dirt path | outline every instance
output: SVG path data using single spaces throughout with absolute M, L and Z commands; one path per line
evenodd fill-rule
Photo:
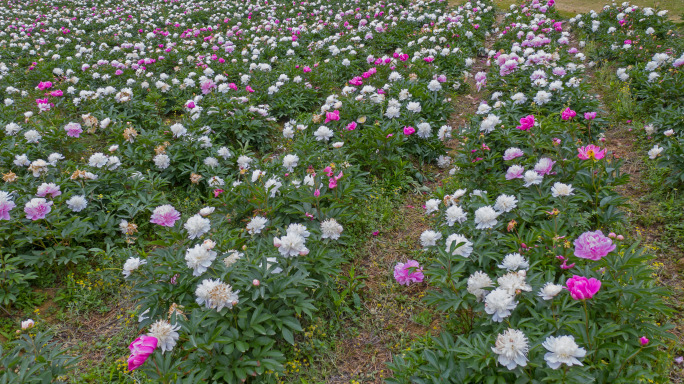
M 365 383 L 381 384 L 391 373 L 386 366 L 395 355 L 409 348 L 410 343 L 418 339 L 425 338 L 440 331 L 440 316 L 421 302 L 426 292 L 427 283 L 415 284 L 409 287 L 399 286 L 394 280 L 392 272 L 396 263 L 416 258 L 421 251 L 420 234 L 428 229 L 423 206 L 430 195 L 426 192 L 419 194 L 407 194 L 387 227 L 380 230 L 378 235 L 369 242 L 354 265 L 357 271 L 366 276 L 363 292 L 363 308 L 358 320 L 348 321 L 340 338 L 345 341 L 337 346 L 335 353 L 334 373 L 326 379 L 326 383 L 355 383 L 355 379 Z M 452 156 L 458 147 L 457 133 L 475 112 L 485 92 L 475 92 L 474 82 L 471 77 L 468 81 L 472 91 L 451 100 L 455 110 L 448 122 L 453 128 L 453 139 L 446 143 L 448 154 Z M 449 176 L 448 169 L 430 168 L 422 171 L 435 180 L 425 185 L 431 189 L 441 184 L 441 180 Z M 470 70 L 472 74 L 488 70 L 485 57 L 478 57 Z M 485 47 L 490 50 L 496 37 L 492 35 L 486 40 Z M 502 14 L 497 16 L 497 25 L 503 18 Z

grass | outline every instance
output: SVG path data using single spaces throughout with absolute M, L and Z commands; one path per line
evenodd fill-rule
M 342 292 L 350 285 L 349 278 L 353 267 L 354 275 L 363 282 L 355 290 L 358 300 L 352 295 L 333 313 L 328 313 L 325 320 L 315 321 L 308 325 L 303 335 L 298 338 L 292 354 L 293 358 L 287 363 L 288 373 L 278 380 L 282 383 L 370 383 L 379 384 L 390 374 L 385 365 L 395 355 L 403 352 L 415 342 L 440 329 L 440 319 L 435 312 L 425 306 L 421 300 L 425 292 L 426 285 L 414 285 L 408 288 L 396 284 L 392 276 L 392 269 L 397 262 L 412 258 L 420 260 L 419 243 L 420 233 L 427 228 L 421 208 L 426 196 L 409 192 L 400 194 L 395 191 L 386 191 L 373 195 L 365 209 L 367 220 L 363 227 L 368 233 L 358 233 L 359 244 L 351 245 L 353 262 L 340 277 L 338 292 Z M 377 237 L 370 234 L 377 231 Z

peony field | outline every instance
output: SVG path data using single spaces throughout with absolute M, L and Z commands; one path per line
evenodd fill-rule
M 684 4 L 674 1 L 637 0 L 633 3 L 569 0 L 0 0 L 0 384 L 88 383 L 135 384 L 236 383 L 263 384 L 596 384 L 684 383 Z

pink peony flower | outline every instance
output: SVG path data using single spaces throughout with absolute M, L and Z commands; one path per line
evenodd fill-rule
M 422 269 L 417 261 L 413 260 L 409 260 L 405 263 L 399 263 L 395 266 L 394 273 L 395 280 L 400 284 L 407 286 L 414 282 L 422 282 L 424 278 L 423 274 Z
M 535 123 L 535 119 L 533 115 L 529 115 L 520 119 L 520 125 L 516 127 L 517 129 L 525 131 L 529 130 L 533 127 Z
M 578 158 L 585 160 L 591 159 L 594 160 L 599 160 L 605 157 L 607 149 L 600 150 L 601 148 L 592 144 L 578 148 Z
M 60 187 L 54 183 L 43 183 L 38 187 L 36 195 L 39 197 L 45 197 L 49 194 L 51 198 L 54 198 L 62 194 L 61 190 L 60 192 Z
M 157 346 L 158 342 L 157 338 L 143 335 L 139 337 L 129 345 L 129 347 L 131 354 L 128 360 L 128 370 L 132 371 L 142 366 L 151 354 L 153 353 Z
M 649 339 L 644 336 L 642 336 L 639 340 L 640 344 L 643 346 L 647 345 L 649 343 Z
M 10 216 L 9 213 L 12 209 L 16 207 L 16 204 L 11 200 L 12 196 L 8 193 L 0 191 L 0 220 L 10 220 Z
M 504 153 L 503 158 L 506 161 L 508 161 L 519 157 L 524 156 L 524 152 L 520 149 L 515 147 L 512 147 L 507 149 Z
M 51 207 L 54 203 L 43 198 L 34 198 L 26 204 L 24 210 L 28 219 L 35 221 L 35 220 L 44 219 L 47 214 L 51 211 Z
M 539 162 L 535 165 L 534 170 L 537 172 L 542 175 L 546 175 L 551 174 L 555 161 L 549 158 L 543 158 L 539 160 Z
M 51 88 L 53 85 L 53 83 L 49 81 L 45 82 L 39 82 L 38 86 L 37 86 L 39 90 L 45 90 Z
M 505 176 L 506 180 L 511 180 L 521 178 L 523 178 L 523 174 L 525 170 L 522 166 L 516 165 L 512 165 L 514 166 L 509 167 Z
M 561 113 L 561 116 L 562 120 L 566 121 L 571 119 L 576 116 L 576 112 L 568 107 Z
M 205 79 L 207 80 L 202 81 L 200 85 L 201 90 L 203 94 L 207 94 L 211 92 L 213 88 L 216 88 L 216 84 L 210 79 Z
M 413 127 L 407 126 L 403 128 L 403 131 L 404 135 L 408 136 L 413 134 L 414 132 L 415 134 L 415 129 Z
M 584 115 L 585 119 L 588 120 L 592 120 L 596 118 L 597 114 L 596 112 L 586 112 Z
M 340 118 L 340 114 L 339 110 L 336 110 L 332 112 L 326 112 L 326 116 L 325 123 L 327 123 L 331 121 L 338 121 Z
M 355 130 L 357 127 L 357 123 L 352 121 L 353 122 L 349 123 L 346 127 L 346 130 L 351 131 Z
M 586 232 L 580 235 L 574 242 L 575 248 L 574 255 L 577 257 L 596 261 L 604 257 L 616 248 L 611 239 L 603 235 L 602 231 L 598 230 L 594 232 Z
M 598 292 L 601 286 L 601 282 L 597 279 L 593 278 L 588 279 L 585 277 L 575 275 L 566 281 L 566 287 L 570 293 L 573 299 L 577 300 L 581 300 L 590 299 Z
M 72 122 L 69 122 L 64 128 L 64 129 L 69 137 L 73 137 L 78 138 L 79 136 L 83 131 L 80 124 Z
M 176 221 L 180 219 L 180 213 L 172 206 L 167 204 L 155 208 L 151 217 L 150 222 L 156 224 L 163 226 L 169 227 L 173 227 Z

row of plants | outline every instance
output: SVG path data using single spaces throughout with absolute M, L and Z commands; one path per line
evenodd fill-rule
M 326 308 L 337 309 L 336 279 L 352 252 L 344 248 L 363 232 L 360 202 L 376 189 L 371 178 L 382 178 L 381 188 L 407 188 L 422 181 L 419 164 L 436 161 L 448 167 L 443 141 L 451 137 L 449 97 L 468 88 L 464 81 L 494 19 L 494 9 L 490 2 L 474 1 L 452 9 L 444 2 L 319 2 L 288 5 L 208 2 L 129 4 L 113 7 L 107 1 L 55 5 L 35 3 L 18 9 L 4 25 L 10 31 L 0 43 L 3 57 L 12 58 L 0 67 L 4 106 L 0 106 L 0 158 L 4 182 L 0 195 L 0 226 L 3 267 L 0 277 L 0 305 L 11 311 L 24 308 L 35 289 L 63 286 L 59 298 L 66 306 L 79 307 L 78 287 L 69 285 L 85 270 L 96 271 L 102 279 L 131 291 L 139 332 L 130 344 L 125 382 L 274 382 L 285 370 L 286 353 L 308 322 Z M 12 357 L 34 352 L 35 360 L 5 359 L 0 367 L 1 379 L 13 382 L 79 381 L 66 370 L 75 368 L 54 343 L 32 352 L 26 346 L 49 339 L 48 325 L 26 320 L 21 336 L 10 334 Z
M 666 382 L 670 360 L 667 356 L 673 339 L 665 322 L 672 310 L 663 302 L 668 290 L 657 286 L 650 263 L 653 256 L 629 237 L 622 208 L 626 201 L 615 189 L 630 179 L 620 169 L 623 162 L 602 147 L 605 124 L 598 100 L 594 97 L 586 70 L 595 64 L 581 51 L 584 41 L 575 42 L 569 34 L 568 23 L 559 19 L 552 2 L 533 0 L 513 4 L 497 30 L 497 40 L 487 60 L 490 70 L 475 77 L 488 92 L 473 120 L 458 133 L 457 172 L 436 189 L 424 206 L 433 228 L 421 234 L 422 256 L 409 265 L 398 265 L 397 281 L 408 284 L 425 280 L 430 288 L 424 302 L 443 313 L 442 332 L 397 356 L 390 366 L 394 375 L 389 383 L 495 383 L 514 382 L 603 383 Z
M 681 33 L 673 22 L 667 18 L 667 11 L 639 7 L 625 2 L 618 6 L 605 6 L 601 12 L 592 12 L 574 17 L 569 22 L 573 24 L 573 28 L 585 39 L 593 43 L 592 58 L 601 64 L 612 66 L 615 71 L 610 80 L 614 83 L 613 88 L 624 88 L 624 92 L 635 105 L 626 118 L 631 120 L 636 116 L 643 116 L 644 128 L 640 137 L 649 142 L 648 157 L 668 172 L 666 183 L 680 187 L 684 181 L 684 148 L 682 139 L 684 128 L 684 50 Z

